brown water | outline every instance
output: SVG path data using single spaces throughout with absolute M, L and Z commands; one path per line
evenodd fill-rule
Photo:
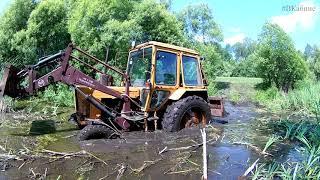
M 177 180 L 200 179 L 202 174 L 202 147 L 195 147 L 185 150 L 179 150 L 169 151 L 159 154 L 165 147 L 169 149 L 190 146 L 201 142 L 200 129 L 188 129 L 175 133 L 166 133 L 161 131 L 151 132 L 130 132 L 124 134 L 123 139 L 105 140 L 94 140 L 78 142 L 76 138 L 77 131 L 74 126 L 61 121 L 56 121 L 57 130 L 54 134 L 34 136 L 29 135 L 32 116 L 25 117 L 21 114 L 6 114 L 2 119 L 2 124 L 0 128 L 0 153 L 5 155 L 12 154 L 19 156 L 19 160 L 8 159 L 8 156 L 0 156 L 0 179 L 25 179 L 34 177 L 33 171 L 39 177 L 44 174 L 47 168 L 46 177 L 50 179 L 55 179 L 59 177 L 63 179 L 112 179 L 116 179 L 122 166 L 126 169 L 120 179 L 148 179 L 152 180 L 173 179 Z M 215 118 L 207 129 L 208 139 L 213 141 L 207 146 L 208 156 L 208 167 L 209 179 L 236 179 L 243 174 L 248 167 L 259 157 L 264 161 L 268 160 L 260 156 L 259 151 L 243 144 L 251 144 L 262 149 L 269 136 L 270 132 L 259 119 L 272 118 L 272 115 L 265 112 L 250 104 L 243 104 L 237 105 L 227 102 L 226 106 L 227 116 L 223 118 Z M 277 147 L 272 148 L 271 152 L 277 161 L 299 161 L 301 157 L 294 148 L 294 146 L 284 144 Z M 48 150 L 60 152 L 76 152 L 84 150 L 94 155 L 75 156 L 53 160 L 52 157 L 29 157 L 35 155 L 43 156 L 48 154 L 40 153 L 43 148 Z M 26 149 L 33 151 L 29 153 Z M 229 122 L 224 124 L 220 122 Z

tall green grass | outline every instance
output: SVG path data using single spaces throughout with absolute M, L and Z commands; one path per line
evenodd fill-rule
M 311 114 L 315 114 L 318 107 L 320 103 L 320 83 L 305 83 L 304 85 L 297 88 L 291 91 L 287 94 L 281 93 L 277 89 L 273 87 L 266 90 L 258 90 L 255 97 L 256 101 L 257 101 L 271 110 L 276 111 L 292 111 Z
M 299 144 L 299 152 L 303 154 L 304 159 L 299 162 L 288 162 L 280 163 L 276 162 L 266 163 L 261 163 L 257 165 L 252 172 L 251 177 L 253 179 L 320 179 L 320 126 L 318 122 L 312 121 L 294 121 L 286 119 L 281 121 L 272 122 L 271 121 L 269 125 L 273 128 L 275 135 L 280 136 L 281 141 L 285 142 L 290 141 Z

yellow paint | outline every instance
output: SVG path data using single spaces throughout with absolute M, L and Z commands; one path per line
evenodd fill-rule
M 184 82 L 183 70 L 182 65 L 182 56 L 184 55 L 194 57 L 198 60 L 198 65 L 200 69 L 200 75 L 203 76 L 202 70 L 200 62 L 200 57 L 198 53 L 194 50 L 186 48 L 159 42 L 151 41 L 146 43 L 141 44 L 130 50 L 130 52 L 136 51 L 142 48 L 152 47 L 151 73 L 151 87 L 150 92 L 147 96 L 146 102 L 146 106 L 141 109 L 141 111 L 148 112 L 152 111 L 156 111 L 162 108 L 166 108 L 165 103 L 169 100 L 176 101 L 180 99 L 187 92 L 192 92 L 207 91 L 207 87 L 205 85 L 195 86 L 186 86 Z M 156 65 L 156 54 L 157 50 L 169 52 L 177 54 L 177 58 L 176 83 L 174 86 L 169 86 L 157 85 L 155 81 Z M 77 95 L 77 111 L 82 113 L 89 117 L 94 119 L 100 116 L 101 114 L 100 110 L 99 110 L 92 105 L 85 101 L 84 98 Z M 170 92 L 170 95 L 158 109 L 152 109 L 150 108 L 152 97 L 152 93 L 156 90 L 164 90 Z M 87 94 L 91 95 L 95 98 L 99 100 L 106 99 L 115 99 L 115 97 L 87 87 L 80 86 L 78 87 Z M 146 87 L 130 87 L 130 91 L 129 96 L 134 99 L 139 98 L 143 88 Z M 121 93 L 125 93 L 125 87 L 107 86 L 110 88 Z M 205 78 L 202 76 L 201 80 Z

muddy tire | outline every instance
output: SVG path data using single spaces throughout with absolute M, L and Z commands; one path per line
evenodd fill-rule
M 204 125 L 208 123 L 208 122 L 211 118 L 211 115 L 210 108 L 207 102 L 202 98 L 198 96 L 190 96 L 173 103 L 173 104 L 167 107 L 166 111 L 163 117 L 162 124 L 162 128 L 166 131 L 175 132 L 187 127 L 198 126 L 202 124 Z
M 103 125 L 87 125 L 82 129 L 78 135 L 78 140 L 81 141 L 93 139 L 103 139 L 112 138 L 114 135 L 114 131 L 107 127 Z

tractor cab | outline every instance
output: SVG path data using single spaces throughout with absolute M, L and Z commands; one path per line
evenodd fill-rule
M 189 92 L 203 91 L 201 94 L 207 99 L 206 90 L 203 81 L 204 77 L 201 71 L 200 60 L 199 54 L 193 50 L 168 44 L 151 41 L 146 43 L 138 45 L 130 51 L 127 66 L 127 73 L 130 78 L 130 87 L 140 89 L 140 101 L 145 111 L 155 111 L 161 108 L 162 105 L 169 100 L 176 100 L 180 98 L 188 91 Z

